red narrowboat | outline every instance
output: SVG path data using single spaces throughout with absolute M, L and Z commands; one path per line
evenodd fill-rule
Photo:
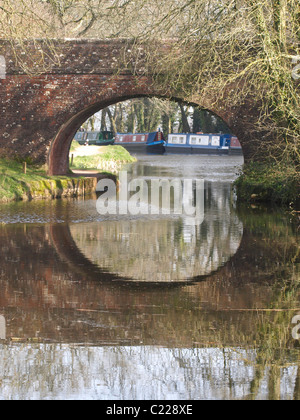
M 242 154 L 242 147 L 238 138 L 234 136 L 231 137 L 230 146 L 230 154 Z
M 166 144 L 164 136 L 161 131 L 150 133 L 117 133 L 114 144 L 122 146 L 130 152 L 134 153 L 163 154 L 165 151 L 165 146 Z

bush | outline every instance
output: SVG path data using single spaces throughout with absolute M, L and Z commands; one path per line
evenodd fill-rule
M 277 163 L 251 163 L 244 165 L 243 172 L 235 182 L 238 199 L 241 201 L 255 201 L 268 202 L 282 204 L 289 204 L 299 202 L 300 194 L 300 175 L 297 167 L 289 164 Z

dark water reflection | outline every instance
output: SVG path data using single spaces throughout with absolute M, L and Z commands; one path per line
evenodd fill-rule
M 262 210 L 255 208 L 236 209 L 230 188 L 238 161 L 218 160 L 211 160 L 215 168 L 206 177 L 206 215 L 204 223 L 197 227 L 186 226 L 182 217 L 118 219 L 100 218 L 95 209 L 95 200 L 60 201 L 48 203 L 16 203 L 1 207 L 0 226 L 0 399 L 215 399 L 237 399 L 252 398 L 275 399 L 300 399 L 299 342 L 293 338 L 293 317 L 300 313 L 299 292 L 299 255 L 297 226 L 284 211 Z M 183 163 L 177 171 L 175 160 L 156 166 L 148 158 L 133 168 L 133 176 L 186 176 Z M 200 160 L 189 163 L 188 170 L 199 176 L 204 170 Z

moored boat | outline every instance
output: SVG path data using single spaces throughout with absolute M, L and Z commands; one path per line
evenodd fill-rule
M 75 136 L 74 139 L 81 145 L 91 145 L 102 146 L 113 145 L 115 140 L 114 135 L 112 131 L 78 131 Z
M 166 153 L 198 154 L 221 154 L 226 155 L 231 154 L 232 148 L 235 154 L 242 153 L 242 148 L 237 138 L 229 134 L 223 134 L 181 133 L 177 133 L 175 134 L 169 134 L 166 146 Z
M 160 131 L 149 133 L 117 133 L 114 145 L 121 145 L 130 152 L 135 153 L 161 154 L 165 153 L 165 146 L 166 144 L 163 133 Z
M 230 154 L 232 154 L 237 155 L 242 154 L 242 147 L 238 138 L 234 136 L 232 136 L 230 142 Z

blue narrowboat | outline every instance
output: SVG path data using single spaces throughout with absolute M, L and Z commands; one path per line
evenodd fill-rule
M 195 134 L 191 133 L 177 133 L 175 134 L 169 134 L 166 146 L 166 153 L 207 154 L 221 154 L 226 155 L 231 154 L 231 144 L 234 138 L 235 150 L 236 155 L 238 152 L 242 153 L 242 149 L 238 139 L 230 134 L 205 134 L 199 133 Z
M 130 152 L 135 153 L 161 154 L 165 153 L 165 148 L 166 142 L 163 134 L 161 131 L 149 133 L 117 133 L 114 145 L 121 145 Z

